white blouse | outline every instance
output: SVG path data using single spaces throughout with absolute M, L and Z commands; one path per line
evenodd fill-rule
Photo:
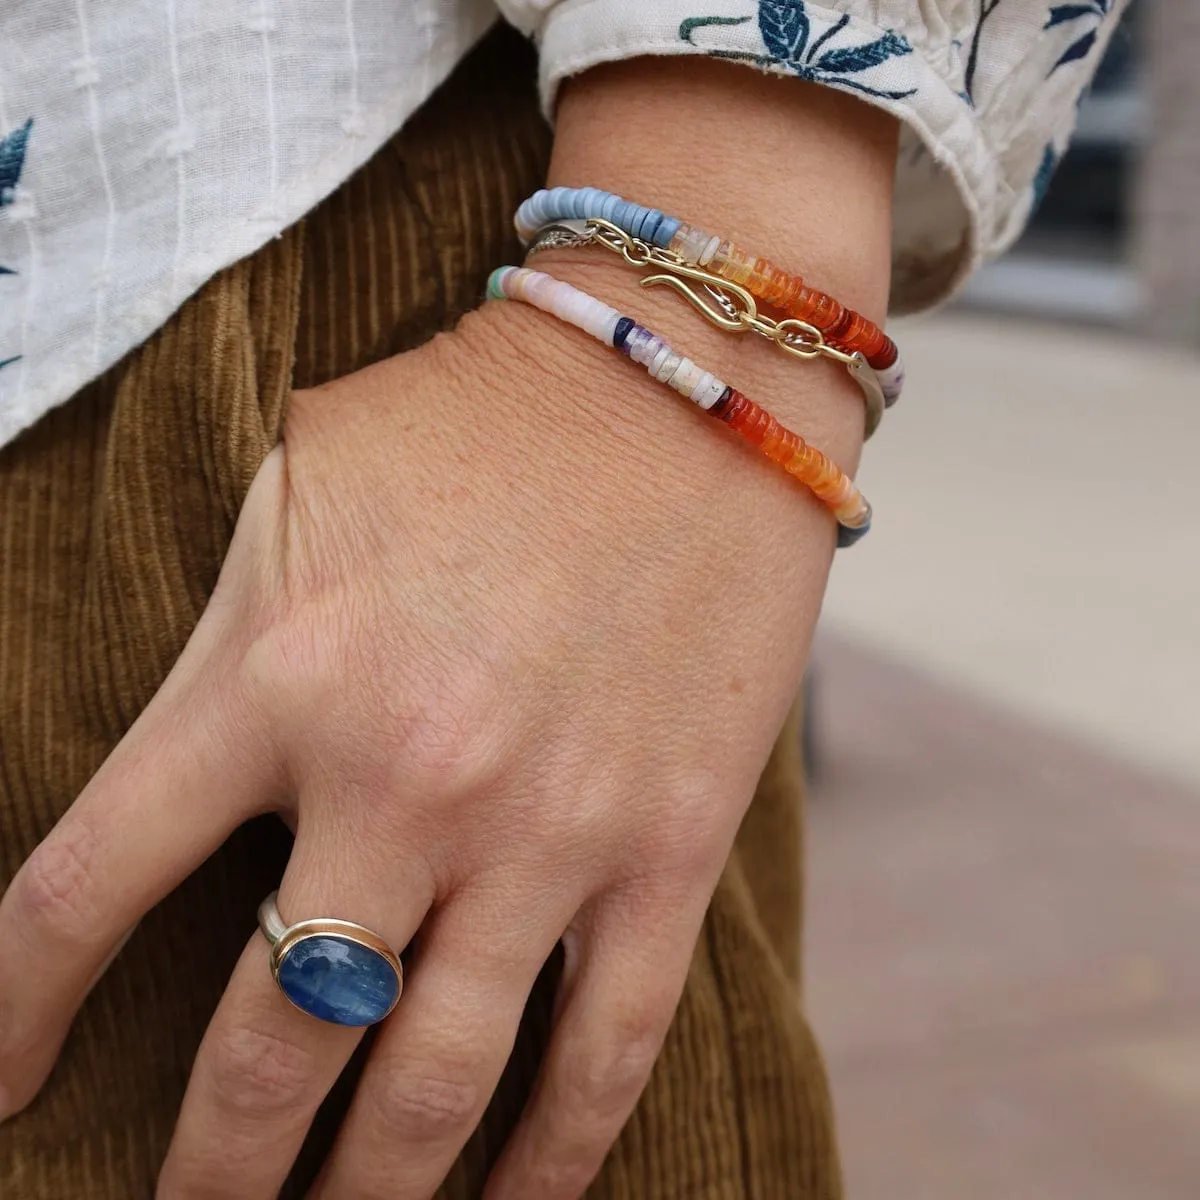
M 282 231 L 338 186 L 393 135 L 500 13 L 538 40 L 542 96 L 549 113 L 559 81 L 598 62 L 634 56 L 712 54 L 850 91 L 897 114 L 906 127 L 897 169 L 893 307 L 906 311 L 941 300 L 982 260 L 1011 244 L 1036 204 L 1072 131 L 1078 97 L 1092 74 L 1125 0 L 831 0 L 825 5 L 795 0 L 4 0 L 0 14 L 0 446 L 143 341 L 210 277 Z

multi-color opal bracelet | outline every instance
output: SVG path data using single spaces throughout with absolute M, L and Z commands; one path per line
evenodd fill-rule
M 819 328 L 791 317 L 777 321 L 759 312 L 755 297 L 743 287 L 683 261 L 679 256 L 633 237 L 614 224 L 597 217 L 583 221 L 571 219 L 544 225 L 527 247 L 530 257 L 542 250 L 570 247 L 601 246 L 620 255 L 627 264 L 640 271 L 653 270 L 641 278 L 640 286 L 668 285 L 680 294 L 710 322 L 728 333 L 758 333 L 787 354 L 802 359 L 829 358 L 843 365 L 861 389 L 866 407 L 864 437 L 868 438 L 877 430 L 887 403 L 877 375 L 860 352 L 848 353 L 828 343 Z
M 599 219 L 608 222 L 635 238 L 742 288 L 767 305 L 819 330 L 826 342 L 849 354 L 860 353 L 877 375 L 888 406 L 900 396 L 905 372 L 895 343 L 874 323 L 820 290 L 807 285 L 802 278 L 678 218 L 596 188 L 557 188 L 541 190 L 522 203 L 514 219 L 519 236 L 528 244 L 542 227 L 558 221 Z
M 488 284 L 488 297 L 523 301 L 579 328 L 605 344 L 613 346 L 643 366 L 653 376 L 721 420 L 814 493 L 839 522 L 838 546 L 851 545 L 870 530 L 871 508 L 852 480 L 829 458 L 744 395 L 676 351 L 663 340 L 637 322 L 573 286 L 544 273 L 525 268 L 502 267 L 492 272 Z

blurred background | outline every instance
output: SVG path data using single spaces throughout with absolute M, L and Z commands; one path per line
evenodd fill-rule
M 1079 132 L 1024 239 L 949 309 L 898 327 L 909 366 L 909 396 L 866 455 L 861 477 L 877 513 L 872 537 L 836 562 L 815 653 L 809 731 L 812 747 L 806 995 L 829 1064 L 851 1200 L 1198 1200 L 1200 1196 L 1200 422 L 1200 1 L 1136 0 L 1079 115 Z

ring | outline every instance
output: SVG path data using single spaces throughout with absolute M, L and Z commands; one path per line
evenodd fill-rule
M 270 966 L 278 988 L 294 1007 L 320 1020 L 337 1025 L 361 1027 L 373 1025 L 387 1017 L 399 1000 L 404 974 L 398 956 L 384 939 L 367 928 L 351 922 L 326 918 L 312 919 L 288 926 L 280 916 L 277 905 L 277 892 L 271 892 L 258 909 L 259 928 L 271 946 Z

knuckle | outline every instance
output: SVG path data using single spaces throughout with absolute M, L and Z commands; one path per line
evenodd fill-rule
M 504 701 L 503 687 L 488 676 L 486 668 L 450 669 L 436 676 L 405 680 L 405 695 L 383 709 L 389 714 L 386 729 L 381 730 L 376 743 L 393 775 L 399 769 L 409 784 L 415 779 L 432 792 L 451 801 L 493 790 L 502 778 L 511 747 L 512 723 Z
M 415 768 L 432 781 L 449 790 L 476 786 L 490 778 L 499 757 L 487 732 L 492 726 L 497 706 L 489 688 L 477 680 L 458 684 L 449 678 L 425 687 L 419 704 L 405 724 L 402 732 L 408 757 Z
M 316 621 L 303 614 L 291 614 L 286 618 L 277 620 L 259 633 L 244 651 L 240 663 L 240 681 L 248 694 L 258 698 L 272 708 L 286 709 L 311 703 L 323 705 L 336 685 L 334 663 L 328 638 L 322 636 Z
M 728 856 L 733 833 L 730 820 L 731 806 L 728 799 L 706 778 L 678 782 L 661 792 L 656 812 L 657 816 L 640 845 L 641 861 L 653 863 L 656 875 L 691 879 L 698 873 L 718 873 Z
M 497 781 L 511 732 L 504 682 L 480 655 L 458 663 L 438 663 L 436 671 L 416 668 L 413 653 L 389 631 L 389 623 L 370 617 L 371 605 L 332 614 L 328 603 L 313 601 L 299 606 L 258 633 L 242 655 L 239 680 L 244 691 L 267 709 L 306 726 L 320 713 L 322 737 L 369 792 L 392 794 L 398 782 L 407 784 L 415 778 L 449 798 L 479 789 Z
M 563 1156 L 563 1148 L 551 1148 L 548 1155 L 542 1157 L 530 1169 L 527 1194 L 543 1200 L 574 1200 L 583 1195 L 599 1169 L 606 1148 L 598 1148 L 582 1151 L 577 1148 L 569 1157 Z
M 212 1043 L 208 1057 L 207 1079 L 219 1107 L 233 1114 L 270 1116 L 284 1114 L 308 1103 L 312 1096 L 319 1094 L 316 1066 L 311 1052 L 299 1045 L 249 1026 L 241 1026 L 222 1031 Z
M 58 938 L 72 942 L 85 940 L 88 931 L 96 927 L 100 916 L 94 899 L 93 876 L 96 853 L 95 838 L 89 826 L 81 821 L 70 821 L 63 824 L 34 850 L 12 882 L 10 889 L 15 918 L 19 926 L 27 925 L 39 934 L 49 930 Z
M 600 1125 L 607 1129 L 622 1121 L 645 1086 L 661 1048 L 662 1030 L 648 1013 L 615 1021 L 605 1042 L 570 1058 L 561 1078 L 555 1099 L 560 1109 L 561 1119 L 584 1130 Z
M 0 1076 L 11 1082 L 17 1066 L 26 1063 L 35 1056 L 38 1049 L 37 1031 L 31 1023 L 20 1019 L 17 1007 L 11 999 L 0 994 Z
M 406 1137 L 419 1141 L 435 1142 L 460 1137 L 464 1127 L 472 1126 L 480 1115 L 484 1097 L 474 1069 L 464 1065 L 452 1065 L 444 1061 L 428 1064 L 424 1068 L 385 1073 L 371 1094 L 381 1122 L 387 1129 L 404 1129 Z

